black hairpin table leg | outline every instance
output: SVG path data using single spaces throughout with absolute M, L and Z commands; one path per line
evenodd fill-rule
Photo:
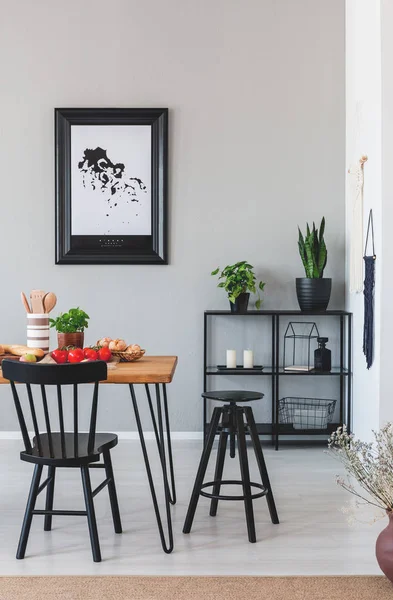
M 129 384 L 130 391 L 143 455 L 154 508 L 162 547 L 165 553 L 171 553 L 174 547 L 173 540 L 173 534 L 170 507 L 171 501 L 168 480 L 165 451 L 165 446 L 160 389 L 158 384 L 156 385 L 157 419 L 158 423 L 156 436 L 162 469 L 166 513 L 168 533 L 168 544 L 165 538 L 164 530 L 160 512 L 148 455 L 141 421 L 135 392 L 133 384 Z M 151 410 L 153 408 L 150 397 Z
M 169 491 L 170 502 L 172 505 L 176 504 L 176 494 L 174 473 L 172 449 L 170 432 L 170 428 L 167 396 L 166 385 L 162 383 L 163 395 L 163 402 L 165 419 L 165 423 L 167 442 L 167 447 L 170 478 L 170 493 Z M 160 454 L 161 462 L 163 459 L 160 450 L 161 444 L 154 410 L 150 391 L 149 384 L 145 384 L 145 386 L 152 422 L 158 449 Z M 159 384 L 155 384 L 156 396 L 160 393 Z M 167 484 L 169 488 L 169 483 L 167 480 Z

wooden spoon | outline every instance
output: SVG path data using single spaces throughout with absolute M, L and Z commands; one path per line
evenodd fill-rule
M 23 293 L 25 292 L 21 292 L 21 299 L 27 313 L 31 313 L 32 312 L 29 304 L 25 294 Z
M 40 313 L 40 314 L 44 312 L 43 299 L 46 294 L 46 292 L 42 290 L 32 290 L 30 294 L 31 303 L 32 307 L 32 312 L 35 313 Z
M 46 313 L 50 313 L 53 309 L 55 306 L 57 302 L 57 298 L 55 294 L 53 292 L 49 292 L 44 296 L 43 300 L 44 312 Z

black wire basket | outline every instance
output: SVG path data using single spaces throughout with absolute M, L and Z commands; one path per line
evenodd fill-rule
M 303 397 L 286 397 L 279 400 L 278 413 L 279 411 L 279 423 L 292 425 L 294 429 L 304 430 L 307 429 L 327 429 L 328 424 L 332 422 L 336 404 L 336 400 L 332 399 L 302 398 Z

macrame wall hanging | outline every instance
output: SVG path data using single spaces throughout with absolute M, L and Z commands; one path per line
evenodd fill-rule
M 347 170 L 351 177 L 349 182 L 350 188 L 350 212 L 349 216 L 351 237 L 350 238 L 350 293 L 360 293 L 363 289 L 363 199 L 364 177 L 364 164 L 368 159 L 367 155 L 363 155 L 357 164 Z
M 364 280 L 364 319 L 363 342 L 363 351 L 366 358 L 367 369 L 370 368 L 373 362 L 374 338 L 374 298 L 375 276 L 375 263 L 376 259 L 374 238 L 373 213 L 371 209 L 369 215 L 364 254 L 365 275 Z M 373 255 L 367 255 L 368 242 L 371 231 L 372 249 Z

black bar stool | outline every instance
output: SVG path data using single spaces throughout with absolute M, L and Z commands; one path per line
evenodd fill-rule
M 195 513 L 200 495 L 211 499 L 210 516 L 216 516 L 219 500 L 244 500 L 249 542 L 255 543 L 256 539 L 253 506 L 254 499 L 266 496 L 272 523 L 278 524 L 279 520 L 257 429 L 252 410 L 249 406 L 236 406 L 240 403 L 261 399 L 265 396 L 261 393 L 246 391 L 217 391 L 203 393 L 201 397 L 228 403 L 223 406 L 214 408 L 204 448 L 195 481 L 182 533 L 190 533 Z M 236 437 L 238 448 L 241 476 L 241 480 L 222 480 L 228 436 L 231 441 L 231 456 L 234 456 Z M 246 441 L 245 433 L 250 434 L 261 478 L 262 484 L 250 481 Z M 214 481 L 203 483 L 215 436 L 220 432 Z M 234 496 L 220 495 L 221 485 L 231 485 L 233 484 L 242 485 L 243 495 Z M 206 487 L 213 487 L 212 493 L 204 492 Z M 251 487 L 261 490 L 256 493 L 252 494 Z

